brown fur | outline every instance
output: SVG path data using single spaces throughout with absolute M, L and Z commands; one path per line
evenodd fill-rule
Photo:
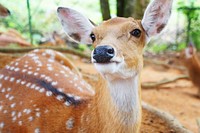
M 190 58 L 186 58 L 185 51 L 185 50 L 181 53 L 180 58 L 179 56 L 181 62 L 182 62 L 187 69 L 188 71 L 189 76 L 192 82 L 198 89 L 198 95 L 200 98 L 200 61 L 198 57 L 194 48 L 193 49 L 191 54 L 190 52 L 191 56 Z

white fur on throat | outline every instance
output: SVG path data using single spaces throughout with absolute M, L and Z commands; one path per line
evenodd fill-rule
M 118 111 L 118 113 L 124 113 L 128 115 L 128 117 L 124 116 L 124 118 L 122 118 L 122 123 L 127 124 L 131 124 L 135 123 L 140 116 L 140 105 L 139 86 L 139 82 L 138 75 L 135 76 L 130 78 L 124 79 L 119 79 L 108 82 L 109 89 L 111 96 L 112 101 Z

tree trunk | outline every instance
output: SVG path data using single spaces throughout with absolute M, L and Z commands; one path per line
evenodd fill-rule
M 100 0 L 100 6 L 102 14 L 102 16 L 103 20 L 107 20 L 111 18 L 110 13 L 109 0 Z
M 133 17 L 137 19 L 142 19 L 144 12 L 150 0 L 117 0 L 117 16 L 124 17 Z
M 122 17 L 124 16 L 124 6 L 125 0 L 117 0 L 117 16 Z
M 142 19 L 144 12 L 150 0 L 136 0 L 133 8 L 134 10 L 132 14 L 133 17 L 137 19 Z

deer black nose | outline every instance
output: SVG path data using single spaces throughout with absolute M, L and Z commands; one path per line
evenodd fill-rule
M 97 63 L 108 63 L 114 56 L 114 49 L 110 46 L 104 45 L 106 46 L 99 46 L 94 49 L 93 55 L 93 59 L 95 59 Z

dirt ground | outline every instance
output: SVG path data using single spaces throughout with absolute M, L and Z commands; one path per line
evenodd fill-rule
M 170 113 L 174 116 L 188 129 L 194 132 L 194 133 L 198 133 L 198 127 L 196 121 L 197 118 L 200 118 L 200 100 L 196 96 L 197 90 L 192 84 L 189 80 L 179 80 L 179 81 L 172 83 L 156 88 L 142 89 L 142 100 L 162 110 Z M 164 79 L 170 79 L 174 77 L 178 76 L 182 74 L 179 70 L 171 69 L 173 68 L 167 69 L 162 68 L 152 65 L 146 64 L 142 73 L 142 83 L 152 81 L 158 81 Z M 153 115 L 148 113 L 147 111 L 143 110 L 143 116 L 142 133 L 173 133 L 174 131 L 169 129 L 162 120 L 158 119 Z M 83 74 L 95 75 L 98 72 L 94 69 L 93 65 L 88 62 L 88 60 L 83 59 L 73 56 L 71 59 Z M 3 59 L 0 54 L 0 68 L 1 68 L 15 58 L 12 57 L 4 57 Z

